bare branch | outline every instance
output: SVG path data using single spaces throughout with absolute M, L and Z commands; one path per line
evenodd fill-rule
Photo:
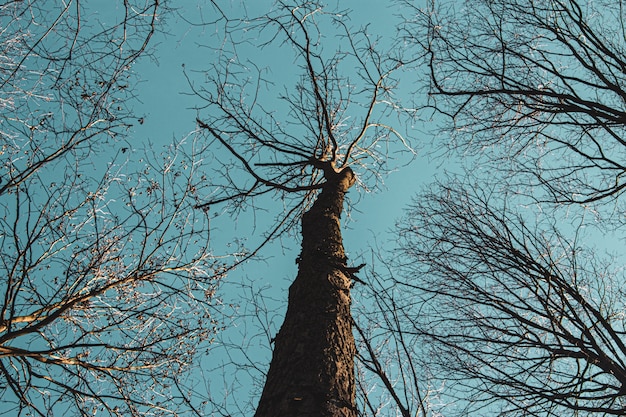
M 584 415 L 623 415 L 625 408 L 623 388 L 626 384 L 626 346 L 623 339 L 626 332 L 622 312 L 625 302 L 618 283 L 622 279 L 588 249 L 579 244 L 580 236 L 571 237 L 551 227 L 528 225 L 524 215 L 509 210 L 510 199 L 472 184 L 471 191 L 454 182 L 419 196 L 402 228 L 403 255 L 409 259 L 403 263 L 404 277 L 396 283 L 420 298 L 415 308 L 407 305 L 404 309 L 404 331 L 423 339 L 432 349 L 429 364 L 439 379 L 446 380 L 450 395 L 475 410 L 493 406 L 509 415 L 537 415 L 573 413 Z
M 220 325 L 216 318 L 221 313 L 215 293 L 225 268 L 209 253 L 209 214 L 194 208 L 205 190 L 202 180 L 202 146 L 176 143 L 161 152 L 130 145 L 126 140 L 132 123 L 140 118 L 132 112 L 135 80 L 129 68 L 145 53 L 161 15 L 168 11 L 163 1 L 118 1 L 103 19 L 81 1 L 51 2 L 13 1 L 0 4 L 0 121 L 0 244 L 3 252 L 0 261 L 0 399 L 3 413 L 14 415 L 64 416 L 97 414 L 106 416 L 179 415 L 192 410 L 179 382 L 188 371 L 198 350 L 209 346 Z
M 541 201 L 582 204 L 613 200 L 621 195 L 623 188 L 625 140 L 624 76 L 626 69 L 624 38 L 613 36 L 624 31 L 621 5 L 611 1 L 589 2 L 562 0 L 541 3 L 529 0 L 467 1 L 462 12 L 457 12 L 451 3 L 442 3 L 425 10 L 416 10 L 417 18 L 403 27 L 407 40 L 419 46 L 417 62 L 428 66 L 429 106 L 446 117 L 444 128 L 453 138 L 443 146 L 481 157 L 481 163 L 487 164 L 511 177 L 517 177 L 520 191 Z

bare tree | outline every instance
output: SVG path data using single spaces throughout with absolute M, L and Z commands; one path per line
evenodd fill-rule
M 565 0 L 544 1 L 526 0 L 468 0 L 463 2 L 430 2 L 428 7 L 420 9 L 409 1 L 404 1 L 414 15 L 402 28 L 404 40 L 418 46 L 418 63 L 428 69 L 426 76 L 431 107 L 444 118 L 444 123 L 452 139 L 445 144 L 483 158 L 482 162 L 514 177 L 514 186 L 541 201 L 590 203 L 598 200 L 611 201 L 623 193 L 626 149 L 624 138 L 626 88 L 624 84 L 626 67 L 625 9 L 622 2 Z
M 475 165 L 465 181 L 446 179 L 418 196 L 400 227 L 402 251 L 395 260 L 395 287 L 404 297 L 388 296 L 389 313 L 400 317 L 396 336 L 425 341 L 426 353 L 415 351 L 422 371 L 445 387 L 440 396 L 447 403 L 446 414 L 466 415 L 481 414 L 533 416 L 573 415 L 625 415 L 625 356 L 621 257 L 602 257 L 590 231 L 592 227 L 615 230 L 602 221 L 614 214 L 599 204 L 596 212 L 585 211 L 590 203 L 611 202 L 620 205 L 624 153 L 624 35 L 624 11 L 621 2 L 560 0 L 543 2 L 529 0 L 473 1 L 430 4 L 422 10 L 405 0 L 415 16 L 403 25 L 403 40 L 418 46 L 418 63 L 425 64 L 429 105 L 441 119 L 451 139 L 442 145 L 472 155 Z M 563 203 L 570 209 L 565 217 L 555 203 Z
M 424 370 L 445 384 L 445 393 L 451 406 L 445 414 L 473 415 L 477 412 L 498 415 L 541 416 L 571 415 L 590 416 L 624 415 L 626 411 L 626 356 L 624 311 L 626 299 L 623 289 L 623 272 L 621 266 L 612 266 L 613 259 L 602 258 L 585 244 L 584 230 L 574 224 L 568 232 L 552 218 L 536 219 L 532 210 L 512 210 L 513 201 L 498 189 L 481 189 L 474 184 L 450 183 L 418 195 L 401 229 L 402 251 L 399 256 L 397 287 L 404 294 L 413 294 L 412 304 L 396 298 L 395 312 L 402 317 L 402 333 L 407 337 L 416 337 L 423 341 L 426 353 L 415 352 L 422 358 Z
M 196 93 L 207 103 L 199 112 L 198 126 L 206 135 L 206 140 L 222 150 L 218 171 L 224 182 L 216 186 L 217 192 L 199 207 L 208 207 L 226 202 L 235 214 L 249 207 L 259 207 L 263 201 L 282 202 L 283 209 L 261 244 L 290 231 L 301 220 L 302 251 L 297 260 L 299 272 L 289 291 L 289 301 L 284 323 L 275 338 L 273 356 L 255 416 L 283 415 L 356 416 L 354 362 L 355 350 L 350 309 L 351 299 L 350 291 L 360 267 L 349 266 L 343 247 L 339 221 L 347 192 L 355 184 L 374 186 L 378 177 L 384 175 L 390 152 L 407 148 L 401 135 L 393 128 L 383 123 L 394 109 L 390 73 L 398 67 L 398 62 L 378 52 L 375 42 L 365 30 L 352 30 L 348 25 L 347 13 L 327 10 L 318 2 L 291 3 L 277 2 L 273 11 L 261 18 L 229 22 L 224 29 L 224 46 L 219 52 L 220 60 L 207 74 L 210 84 L 193 84 Z M 299 74 L 292 85 L 268 74 L 263 63 L 246 61 L 245 48 L 274 48 L 278 46 L 287 56 L 289 72 Z M 283 68 L 275 61 L 271 67 L 275 72 Z
M 357 293 L 360 303 L 354 311 L 357 347 L 357 399 L 361 406 L 361 414 L 365 416 L 394 416 L 405 417 L 416 416 L 423 417 L 438 410 L 436 402 L 437 392 L 431 385 L 431 379 L 423 369 L 419 348 L 422 344 L 420 337 L 412 332 L 405 332 L 405 314 L 407 306 L 413 306 L 417 301 L 413 291 L 407 293 L 405 287 L 395 285 L 393 269 L 389 269 L 389 262 L 376 259 L 389 254 L 377 248 L 377 255 L 366 273 L 367 286 L 362 286 Z M 386 269 L 385 275 L 380 274 Z
M 194 410 L 183 381 L 195 352 L 204 348 L 219 326 L 215 319 L 215 290 L 222 271 L 208 253 L 208 216 L 201 210 L 194 209 L 202 182 L 201 166 L 193 159 L 202 150 L 176 143 L 163 151 L 141 152 L 138 145 L 126 140 L 133 123 L 142 123 L 131 110 L 135 80 L 129 68 L 144 53 L 166 7 L 158 1 L 115 1 L 101 18 L 83 2 L 10 1 L 0 5 L 0 155 L 0 240 L 2 249 L 0 295 L 0 414 L 15 416 L 109 415 L 114 416 L 177 415 Z

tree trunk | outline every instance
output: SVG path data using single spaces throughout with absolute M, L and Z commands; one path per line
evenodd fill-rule
M 356 180 L 349 167 L 338 173 L 333 171 L 313 205 L 302 218 L 302 251 L 298 261 L 299 265 L 298 275 L 289 290 L 288 308 L 284 322 L 275 339 L 275 346 L 265 385 L 255 417 L 280 417 L 297 416 L 334 417 L 343 416 L 356 417 L 354 364 L 355 348 L 350 310 L 350 289 L 351 281 L 346 263 L 339 222 L 345 194 Z

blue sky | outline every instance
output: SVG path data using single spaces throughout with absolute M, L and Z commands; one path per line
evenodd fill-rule
M 192 107 L 203 104 L 189 93 L 190 89 L 182 71 L 206 70 L 215 58 L 210 49 L 200 47 L 205 44 L 214 47 L 222 40 L 210 25 L 191 28 L 180 17 L 167 20 L 169 36 L 158 34 L 155 39 L 154 61 L 145 59 L 133 67 L 142 80 L 136 93 L 141 103 L 136 106 L 137 113 L 145 116 L 144 124 L 135 126 L 132 147 L 139 148 L 146 146 L 159 147 L 184 137 L 194 130 L 197 113 Z M 348 198 L 358 201 L 353 210 L 343 215 L 344 244 L 351 262 L 357 264 L 364 262 L 371 264 L 371 250 L 392 251 L 394 245 L 392 228 L 420 186 L 431 181 L 435 172 L 451 167 L 431 165 L 421 149 L 432 140 L 424 134 L 425 124 L 421 122 L 408 131 L 419 151 L 414 162 L 384 177 L 384 186 L 374 192 L 365 193 L 363 189 L 352 189 Z M 248 316 L 254 307 L 245 300 L 250 294 L 249 284 L 255 293 L 261 287 L 271 313 L 272 326 L 275 330 L 281 325 L 283 311 L 286 306 L 287 288 L 297 273 L 295 259 L 299 251 L 299 240 L 293 236 L 286 236 L 260 252 L 264 261 L 249 261 L 229 275 L 220 294 L 226 303 L 240 304 L 239 313 L 246 317 L 237 317 L 232 326 L 226 329 L 222 337 L 242 346 L 252 343 L 247 353 L 263 367 L 269 363 L 267 337 L 248 339 L 260 330 L 255 318 Z M 241 237 L 247 237 L 250 248 L 259 241 L 264 219 L 273 219 L 276 214 L 268 206 L 268 211 L 257 215 L 232 219 L 216 210 L 212 223 L 212 236 L 216 254 L 229 249 L 228 244 Z M 397 22 L 394 9 L 387 2 L 351 0 L 341 2 L 341 7 L 354 9 L 350 16 L 352 26 L 370 25 L 370 32 L 392 38 Z M 198 377 L 220 385 L 220 372 L 208 372 L 234 351 L 227 352 L 217 347 L 201 361 L 204 374 Z M 282 59 L 280 48 L 265 49 L 259 57 L 254 56 L 256 49 L 246 49 L 246 58 L 254 62 L 270 62 Z M 248 9 L 249 14 L 262 13 L 271 7 L 272 1 L 245 2 L 247 6 L 254 5 L 254 10 Z M 270 68 L 268 77 L 281 81 L 293 70 L 287 67 Z M 198 7 L 179 10 L 187 19 L 197 22 L 201 20 Z M 232 8 L 224 7 L 225 13 L 239 13 L 244 2 L 232 1 Z M 407 94 L 402 99 L 410 102 L 413 86 L 408 85 L 398 92 Z M 252 221 L 257 221 L 258 228 L 252 229 Z M 202 18 L 210 20 L 206 13 Z
M 159 156 L 172 142 L 192 146 L 197 117 L 210 120 L 207 110 L 194 110 L 205 105 L 191 90 L 188 78 L 201 87 L 205 74 L 217 58 L 224 35 L 211 23 L 209 0 L 189 0 L 178 3 L 179 12 L 166 18 L 165 33 L 157 33 L 152 40 L 151 57 L 145 56 L 131 68 L 141 81 L 133 92 L 137 98 L 132 104 L 137 120 L 126 140 L 128 145 L 116 144 L 98 158 L 85 164 L 94 169 L 109 165 L 114 158 L 130 159 L 131 170 L 145 163 L 145 151 Z M 246 407 L 244 399 L 251 398 L 248 407 L 255 406 L 257 391 L 248 396 L 248 391 L 262 386 L 262 373 L 269 364 L 270 340 L 282 323 L 287 300 L 287 290 L 297 271 L 295 260 L 301 247 L 297 229 L 263 248 L 257 259 L 246 262 L 227 276 L 218 294 L 227 306 L 225 312 L 233 316 L 225 322 L 226 327 L 208 353 L 200 351 L 191 377 L 196 390 L 194 400 L 201 401 L 211 390 L 214 400 L 232 406 Z M 350 210 L 343 217 L 345 248 L 352 264 L 366 263 L 373 267 L 372 252 L 392 258 L 395 248 L 394 225 L 417 192 L 424 186 L 443 176 L 446 171 L 458 171 L 461 165 L 458 159 L 429 161 L 428 154 L 437 138 L 437 120 L 431 120 L 427 112 L 408 125 L 395 125 L 412 143 L 418 155 L 409 164 L 383 176 L 384 183 L 371 192 L 356 186 L 348 194 Z M 211 246 L 214 255 L 232 263 L 240 241 L 252 250 L 263 238 L 263 234 L 284 208 L 279 200 L 261 199 L 262 209 L 245 211 L 236 217 L 229 216 L 225 207 L 211 207 Z M 285 115 L 276 96 L 297 82 L 298 68 L 292 63 L 289 48 L 269 47 L 261 50 L 255 44 L 253 30 L 249 46 L 239 46 L 237 60 L 256 64 L 272 83 L 262 93 L 271 103 L 267 108 L 280 117 Z M 368 32 L 382 38 L 377 47 L 384 51 L 392 44 L 398 17 L 391 1 L 359 0 L 334 1 L 344 9 L 352 9 L 347 25 L 356 29 L 369 24 Z M 216 0 L 230 17 L 241 17 L 245 11 L 251 16 L 263 15 L 272 8 L 272 0 Z M 414 95 L 419 77 L 407 70 L 399 75 L 404 80 L 396 90 L 397 101 L 408 104 L 421 98 Z M 103 24 L 114 10 L 109 0 L 92 0 L 82 4 L 87 12 L 100 14 Z M 564 216 L 558 218 L 559 226 L 579 223 L 575 209 L 571 214 L 565 210 Z M 537 205 L 519 207 L 523 215 L 535 219 Z M 211 155 L 207 152 L 206 176 L 220 175 L 211 170 Z M 605 236 L 601 243 L 609 247 L 622 247 Z M 334 50 L 330 35 L 324 43 L 325 51 Z M 361 303 L 358 284 L 353 294 L 355 305 Z M 120 146 L 128 146 L 129 152 L 120 152 Z M 244 408 L 242 414 L 249 415 L 252 408 Z M 485 171 L 477 173 L 477 177 L 487 177 Z M 407 162 L 408 158 L 401 158 L 397 163 Z M 214 158 L 222 155 L 217 151 Z
M 251 379 L 259 377 L 269 362 L 269 339 L 281 325 L 287 298 L 287 288 L 296 275 L 295 259 L 300 249 L 297 236 L 288 235 L 268 246 L 260 254 L 261 260 L 249 261 L 228 275 L 220 295 L 226 304 L 239 305 L 238 310 L 219 340 L 227 344 L 215 344 L 213 350 L 200 358 L 194 377 L 198 382 L 198 395 L 204 395 L 209 387 L 219 402 L 230 388 L 239 390 L 226 397 L 225 402 L 231 405 L 247 397 L 246 391 L 252 387 Z M 145 117 L 143 125 L 137 124 L 131 137 L 133 149 L 150 147 L 157 149 L 184 138 L 194 130 L 197 113 L 194 107 L 203 104 L 192 95 L 182 67 L 191 74 L 209 68 L 215 58 L 213 51 L 223 39 L 211 25 L 200 25 L 190 28 L 188 22 L 210 21 L 201 0 L 189 0 L 180 12 L 187 20 L 171 16 L 167 22 L 168 35 L 156 34 L 154 41 L 154 60 L 144 59 L 133 67 L 142 80 L 137 90 L 137 114 Z M 455 160 L 430 162 L 427 155 L 437 123 L 429 120 L 425 113 L 408 131 L 419 153 L 411 164 L 384 177 L 384 186 L 374 192 L 365 192 L 361 189 L 352 189 L 348 198 L 359 201 L 352 210 L 344 215 L 344 244 L 351 262 L 355 264 L 366 262 L 371 265 L 371 250 L 392 254 L 395 246 L 393 226 L 418 190 L 448 170 L 456 170 L 460 164 Z M 219 210 L 212 211 L 212 241 L 216 256 L 227 254 L 235 240 L 243 238 L 250 249 L 260 240 L 267 222 L 280 212 L 281 206 L 269 204 L 265 212 L 247 213 L 234 220 Z M 354 27 L 370 24 L 370 32 L 384 36 L 382 46 L 393 37 L 397 17 L 389 2 L 350 0 L 341 2 L 341 7 L 351 9 L 351 22 Z M 268 78 L 289 84 L 292 70 L 288 65 L 272 66 L 272 62 L 285 61 L 280 48 L 259 50 L 252 47 L 241 50 L 243 58 L 267 66 Z M 273 1 L 234 1 L 225 3 L 224 11 L 234 17 L 246 6 L 249 15 L 260 15 L 271 8 Z M 397 90 L 400 99 L 410 104 L 415 86 L 410 81 Z M 234 361 L 240 365 L 256 364 L 259 369 L 221 365 Z M 605 238 L 606 247 L 615 246 L 614 241 Z M 409 72 L 403 75 L 407 81 L 412 79 Z M 271 329 L 269 334 L 262 333 L 267 326 Z M 354 303 L 360 303 L 357 290 Z M 533 207 L 525 211 L 533 216 Z M 258 310 L 259 304 L 267 310 Z
M 140 115 L 145 115 L 145 123 L 135 127 L 133 146 L 138 148 L 147 144 L 157 147 L 178 140 L 193 131 L 197 114 L 193 107 L 202 104 L 200 100 L 188 94 L 191 90 L 183 73 L 183 64 L 187 71 L 204 70 L 210 65 L 212 56 L 209 50 L 197 46 L 217 43 L 221 39 L 208 27 L 201 27 L 190 30 L 186 22 L 170 19 L 167 24 L 171 34 L 166 37 L 159 34 L 155 40 L 158 45 L 154 53 L 155 60 L 149 61 L 145 59 L 133 68 L 142 80 L 137 93 L 141 103 L 135 107 Z M 375 237 L 380 242 L 386 239 L 386 235 L 420 186 L 431 179 L 435 171 L 445 168 L 431 165 L 420 149 L 418 157 L 410 166 L 404 167 L 384 178 L 384 187 L 369 194 L 357 189 L 351 190 L 349 197 L 354 200 L 359 198 L 358 204 L 344 219 L 345 230 L 344 235 L 346 248 L 352 258 L 369 250 L 371 238 Z M 391 28 L 396 24 L 393 9 L 380 2 L 370 1 L 350 1 L 341 3 L 342 7 L 352 7 L 359 11 L 350 15 L 355 27 L 361 22 L 374 24 L 371 31 L 378 34 L 376 27 Z M 284 254 L 277 248 L 269 248 L 262 253 L 271 259 L 269 267 L 275 276 L 291 279 L 295 276 L 294 252 Z M 214 240 L 229 241 L 235 236 L 229 234 L 249 236 L 250 223 L 240 219 L 235 226 L 235 230 L 228 230 L 232 224 L 231 219 L 216 217 L 213 223 L 217 230 L 225 229 L 225 233 L 213 233 Z M 426 145 L 430 140 L 423 131 L 423 125 L 417 125 L 410 133 L 419 147 Z M 244 266 L 237 274 L 259 274 L 259 265 L 254 264 L 250 267 Z M 298 252 L 297 242 L 289 237 L 283 239 L 283 245 Z M 280 79 L 285 75 L 279 70 L 271 67 L 269 77 Z M 271 0 L 256 3 L 255 10 L 263 10 L 261 4 L 271 8 Z M 273 60 L 264 50 L 263 61 Z M 188 13 L 193 16 L 196 12 L 190 8 Z M 387 30 L 386 35 L 393 35 L 393 30 Z M 269 49 L 273 53 L 280 53 L 277 49 Z M 254 55 L 245 57 L 254 61 Z M 272 212 L 266 215 L 272 217 Z

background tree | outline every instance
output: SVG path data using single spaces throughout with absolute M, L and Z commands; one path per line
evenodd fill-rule
M 357 296 L 361 302 L 354 310 L 357 351 L 357 399 L 363 416 L 389 416 L 393 415 L 402 417 L 435 415 L 439 409 L 439 389 L 434 384 L 441 380 L 435 382 L 421 362 L 423 341 L 420 336 L 411 331 L 407 331 L 405 313 L 409 306 L 415 306 L 419 301 L 414 291 L 406 291 L 406 287 L 394 283 L 395 269 L 389 261 L 387 252 L 383 249 L 374 247 L 371 263 L 364 272 L 367 285 L 358 288 Z
M 159 20 L 167 10 L 160 1 L 126 1 L 107 5 L 106 13 L 99 15 L 82 2 L 9 1 L 0 5 L 0 171 L 0 239 L 2 250 L 0 294 L 0 415 L 177 415 L 194 408 L 188 401 L 183 379 L 194 354 L 206 345 L 218 327 L 214 314 L 214 294 L 221 271 L 208 252 L 208 219 L 205 212 L 193 208 L 202 183 L 201 166 L 193 160 L 202 149 L 185 147 L 178 143 L 163 151 L 137 151 L 142 146 L 127 139 L 133 125 L 143 121 L 131 109 L 136 79 L 129 69 L 146 50 Z
M 428 68 L 427 81 L 430 106 L 447 120 L 448 146 L 482 158 L 480 162 L 515 178 L 513 186 L 519 191 L 529 193 L 541 200 L 570 203 L 582 203 L 617 198 L 624 188 L 623 175 L 626 149 L 624 145 L 625 43 L 624 8 L 622 2 L 563 0 L 545 2 L 529 0 L 467 0 L 463 2 L 436 3 L 423 10 L 406 1 L 414 17 L 406 22 L 402 30 L 406 40 L 418 46 L 419 55 L 425 54 L 426 60 L 417 60 Z
M 626 357 L 624 309 L 626 300 L 621 283 L 624 279 L 621 264 L 613 264 L 614 259 L 601 256 L 585 243 L 585 234 L 578 226 L 567 232 L 562 222 L 549 217 L 537 219 L 531 210 L 515 210 L 514 200 L 497 189 L 480 189 L 474 184 L 451 183 L 434 187 L 432 191 L 419 194 L 402 226 L 401 278 L 395 281 L 400 293 L 413 295 L 414 307 L 397 297 L 397 314 L 402 316 L 402 334 L 425 341 L 426 353 L 420 355 L 424 369 L 434 378 L 446 384 L 445 393 L 454 399 L 459 415 L 470 415 L 475 412 L 526 416 L 587 415 L 592 416 L 623 415 L 626 410 Z
M 420 11 L 411 5 L 415 18 L 404 25 L 405 40 L 415 42 L 426 61 L 429 102 L 450 138 L 438 146 L 470 156 L 471 173 L 444 179 L 430 189 L 420 193 L 400 226 L 402 251 L 395 261 L 394 285 L 403 297 L 387 292 L 387 316 L 394 315 L 401 324 L 393 337 L 426 342 L 426 353 L 414 351 L 412 356 L 421 358 L 421 371 L 444 387 L 441 397 L 447 415 L 486 414 L 532 416 L 572 415 L 624 415 L 624 294 L 621 288 L 623 258 L 602 254 L 614 233 L 619 234 L 624 221 L 615 209 L 621 205 L 624 148 L 623 53 L 623 18 L 622 4 L 609 2 L 505 0 L 439 4 Z
M 284 324 L 275 338 L 274 352 L 256 415 L 338 415 L 355 416 L 354 343 L 350 310 L 350 291 L 359 267 L 349 267 L 343 247 L 339 222 L 346 192 L 355 184 L 374 186 L 378 177 L 384 175 L 390 152 L 408 147 L 395 129 L 382 123 L 393 109 L 391 73 L 399 62 L 379 53 L 374 42 L 365 30 L 351 30 L 345 12 L 330 11 L 317 2 L 294 4 L 279 1 L 274 10 L 261 18 L 229 21 L 223 30 L 225 42 L 218 63 L 207 72 L 208 85 L 191 82 L 196 94 L 206 103 L 199 113 L 198 125 L 208 142 L 223 150 L 216 168 L 224 182 L 215 185 L 216 193 L 199 207 L 206 208 L 225 202 L 235 216 L 250 207 L 259 209 L 262 203 L 280 201 L 283 208 L 261 244 L 294 229 L 300 219 L 302 226 L 302 251 L 297 260 L 299 272 L 289 291 L 289 302 Z M 267 74 L 263 63 L 246 61 L 246 48 L 270 48 L 278 45 L 288 55 L 287 68 L 300 72 L 293 86 Z M 271 68 L 280 72 L 281 63 L 272 62 Z

